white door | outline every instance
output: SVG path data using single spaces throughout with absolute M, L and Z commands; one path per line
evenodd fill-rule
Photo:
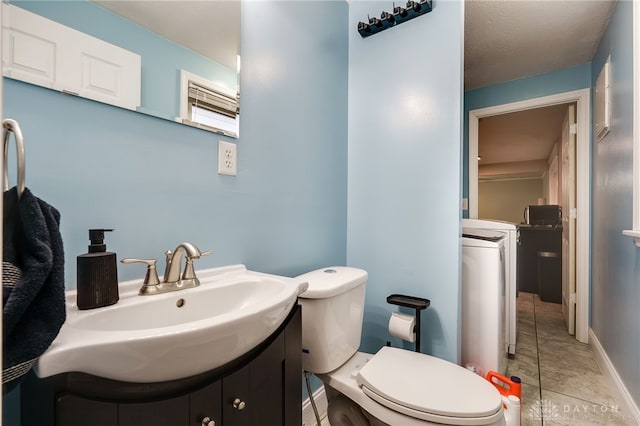
M 561 157 L 562 161 L 561 172 L 561 201 L 563 230 L 562 231 L 562 310 L 569 334 L 575 334 L 576 288 L 576 249 L 575 245 L 576 231 L 576 167 L 575 163 L 576 153 L 576 134 L 575 105 L 569 105 L 562 127 Z
M 548 176 L 548 204 L 555 205 L 559 204 L 558 196 L 559 182 L 559 170 L 557 156 L 556 154 L 553 158 L 549 167 Z M 557 154 L 557 148 L 556 151 Z

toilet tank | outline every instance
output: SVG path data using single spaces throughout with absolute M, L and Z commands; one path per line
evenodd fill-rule
M 299 303 L 302 307 L 302 365 L 304 370 L 318 374 L 327 373 L 339 367 L 357 351 L 360 345 L 363 317 L 365 290 L 365 285 L 368 276 L 367 272 L 361 269 L 346 267 L 329 267 L 320 269 L 301 275 L 297 279 L 307 281 L 309 285 L 308 289 L 298 297 Z

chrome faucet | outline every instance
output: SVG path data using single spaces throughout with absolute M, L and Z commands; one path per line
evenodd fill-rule
M 165 251 L 166 265 L 162 283 L 158 278 L 155 259 L 140 259 L 130 258 L 122 259 L 121 262 L 125 264 L 132 263 L 143 263 L 147 264 L 147 270 L 143 284 L 139 291 L 139 295 L 148 295 L 157 294 L 189 288 L 196 287 L 201 284 L 195 274 L 193 266 L 193 260 L 211 254 L 211 252 L 201 252 L 195 245 L 186 242 L 178 245 L 174 251 Z M 186 259 L 184 271 L 181 275 L 181 261 L 183 254 Z
M 164 283 L 170 283 L 177 282 L 181 279 L 180 275 L 181 261 L 181 255 L 186 254 L 187 261 L 185 267 L 185 271 L 182 278 L 183 280 L 187 279 L 196 280 L 197 284 L 195 286 L 199 285 L 199 283 L 193 272 L 193 267 L 192 263 L 193 259 L 197 259 L 201 257 L 201 252 L 197 247 L 190 243 L 185 242 L 178 245 L 174 251 L 165 251 L 166 261 L 166 266 L 164 276 Z M 186 277 L 188 268 L 191 270 L 190 277 Z

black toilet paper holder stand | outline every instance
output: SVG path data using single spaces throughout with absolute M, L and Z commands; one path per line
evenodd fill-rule
M 414 332 L 416 336 L 415 343 L 415 351 L 420 353 L 420 331 L 421 317 L 420 312 L 430 306 L 430 300 L 428 299 L 405 295 L 397 294 L 392 294 L 387 297 L 387 303 L 400 306 L 414 309 L 415 311 L 416 322 L 414 328 Z M 386 342 L 389 347 L 391 342 Z

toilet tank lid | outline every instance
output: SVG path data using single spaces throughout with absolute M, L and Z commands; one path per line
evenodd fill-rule
M 305 299 L 312 299 L 329 298 L 348 291 L 360 285 L 364 285 L 367 280 L 368 275 L 366 271 L 358 268 L 339 266 L 333 266 L 315 270 L 296 277 L 297 280 L 309 282 L 308 289 L 298 297 Z

